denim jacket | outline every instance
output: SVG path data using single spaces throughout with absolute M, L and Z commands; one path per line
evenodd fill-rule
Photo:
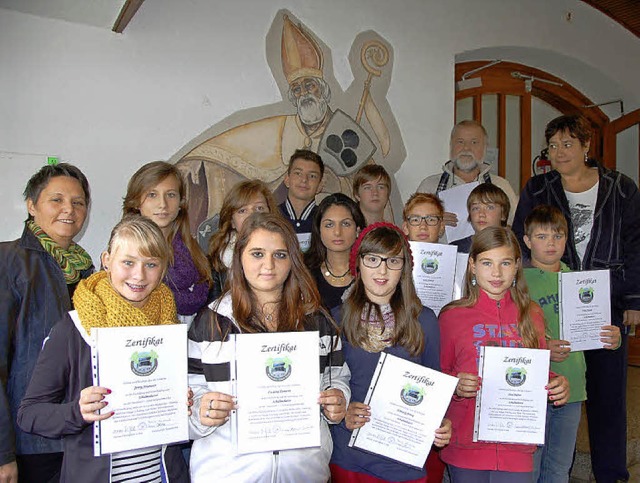
M 626 310 L 640 310 L 640 194 L 634 181 L 619 172 L 610 170 L 598 164 L 599 182 L 592 230 L 582 263 L 580 261 L 576 251 L 573 228 L 569 206 L 562 183 L 561 176 L 556 170 L 531 178 L 521 193 L 513 224 L 513 228 L 527 256 L 530 252 L 523 243 L 524 227 L 524 220 L 535 206 L 543 204 L 551 205 L 560 209 L 567 220 L 569 231 L 564 255 L 562 259 L 572 270 L 587 270 L 610 269 L 613 319 L 612 323 L 622 327 L 622 313 Z
M 0 466 L 13 461 L 16 454 L 34 454 L 62 452 L 61 441 L 28 434 L 19 430 L 15 424 L 18 407 L 25 393 L 44 340 L 55 323 L 72 309 L 68 288 L 61 270 L 51 255 L 45 251 L 36 237 L 26 226 L 20 239 L 0 244 Z M 82 278 L 88 277 L 93 272 L 92 268 L 82 273 Z

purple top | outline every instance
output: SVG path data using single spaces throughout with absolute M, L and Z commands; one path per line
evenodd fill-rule
M 174 237 L 172 243 L 174 263 L 169 267 L 164 281 L 174 294 L 178 315 L 191 315 L 197 313 L 199 309 L 206 305 L 209 291 L 209 287 L 207 281 L 203 280 L 194 263 L 190 253 L 183 241 L 180 234 L 178 232 Z

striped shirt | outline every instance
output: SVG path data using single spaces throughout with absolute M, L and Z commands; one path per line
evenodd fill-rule
M 162 483 L 161 468 L 162 447 L 153 447 L 117 453 L 112 455 L 111 478 L 111 482 L 144 483 Z

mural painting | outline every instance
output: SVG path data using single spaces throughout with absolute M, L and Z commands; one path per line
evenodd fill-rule
M 362 32 L 355 37 L 349 56 L 349 61 L 354 78 L 350 86 L 343 91 L 333 75 L 330 50 L 287 11 L 279 11 L 266 38 L 266 57 L 284 101 L 275 104 L 238 111 L 205 131 L 177 153 L 172 159 L 186 176 L 189 191 L 192 232 L 196 234 L 202 247 L 217 227 L 217 214 L 227 191 L 238 181 L 257 178 L 269 184 L 280 203 L 286 195 L 283 179 L 292 153 L 297 149 L 310 149 L 320 154 L 326 166 L 323 189 L 319 196 L 339 191 L 352 196 L 352 175 L 366 163 L 381 163 L 392 177 L 405 158 L 405 150 L 398 127 L 386 98 L 393 64 L 393 52 L 391 46 L 373 31 Z M 401 206 L 398 190 L 393 186 L 391 205 Z M 394 219 L 389 205 L 387 219 Z

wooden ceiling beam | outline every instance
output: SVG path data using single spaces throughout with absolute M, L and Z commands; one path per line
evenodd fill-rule
M 119 14 L 119 15 L 112 28 L 112 31 L 118 33 L 122 33 L 137 12 L 144 0 L 126 0 Z

